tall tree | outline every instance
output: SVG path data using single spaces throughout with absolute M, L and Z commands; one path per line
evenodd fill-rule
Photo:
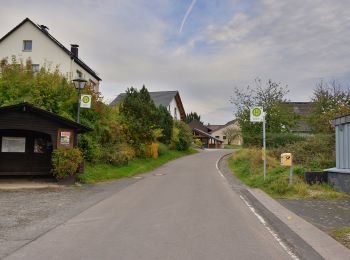
M 187 124 L 193 121 L 194 120 L 196 120 L 202 123 L 204 122 L 201 122 L 201 116 L 199 115 L 195 112 L 191 112 L 188 114 L 186 114 L 186 118 L 185 121 Z
M 330 122 L 334 117 L 339 116 L 350 113 L 350 93 L 349 89 L 345 89 L 340 83 L 335 80 L 328 82 L 324 82 L 322 79 L 315 87 L 312 99 L 313 105 L 308 121 L 312 128 L 314 132 L 319 133 L 334 133 L 334 129 Z
M 278 133 L 287 132 L 296 125 L 297 117 L 290 106 L 286 105 L 287 100 L 285 97 L 289 91 L 286 86 L 282 86 L 282 84 L 269 80 L 264 85 L 259 78 L 256 79 L 254 88 L 248 85 L 245 89 L 235 87 L 234 94 L 231 98 L 231 102 L 234 106 L 235 110 L 235 115 L 241 128 L 243 140 L 245 144 L 252 144 L 259 145 L 256 143 L 261 141 L 260 137 L 262 130 L 262 123 L 254 123 L 250 122 L 250 108 L 254 106 L 262 106 L 266 115 L 266 130 L 270 133 Z

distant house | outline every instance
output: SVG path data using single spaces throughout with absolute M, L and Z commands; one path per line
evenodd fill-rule
M 195 139 L 197 139 L 201 141 L 204 148 L 223 148 L 223 144 L 224 142 L 218 138 L 214 137 L 211 133 L 211 129 L 206 126 L 202 123 L 196 120 L 194 120 L 188 124 L 192 131 L 193 137 Z
M 296 128 L 291 129 L 292 132 L 304 134 L 308 134 L 312 132 L 311 126 L 307 123 L 307 118 L 309 114 L 310 114 L 314 104 L 313 102 L 285 102 L 286 105 L 291 106 L 292 109 L 294 113 L 296 113 L 299 117 Z
M 207 129 L 208 127 L 210 129 L 209 133 L 216 138 L 222 141 L 223 141 L 224 144 L 227 144 L 242 145 L 242 137 L 240 136 L 236 136 L 233 140 L 229 140 L 229 138 L 227 135 L 226 131 L 230 130 L 228 129 L 233 129 L 239 131 L 240 129 L 240 127 L 237 120 L 233 120 L 231 121 L 230 121 L 224 125 L 207 125 Z
M 102 79 L 93 70 L 78 57 L 78 47 L 80 46 L 72 43 L 70 51 L 65 47 L 48 32 L 49 29 L 44 25 L 40 25 L 36 24 L 28 18 L 26 18 L 9 32 L 0 39 L 0 59 L 11 59 L 12 55 L 16 56 L 16 59 L 24 62 L 28 59 L 30 59 L 32 63 L 32 69 L 33 73 L 38 72 L 45 64 L 54 67 L 58 66 L 61 73 L 69 80 L 79 77 L 86 79 L 90 85 L 95 91 L 99 91 L 99 83 Z
M 181 120 L 184 121 L 186 117 L 186 115 L 182 101 L 180 95 L 178 91 L 160 91 L 156 92 L 149 92 L 150 95 L 156 106 L 160 106 L 161 105 L 167 108 L 172 117 L 177 120 Z M 122 93 L 117 96 L 110 104 L 110 106 L 115 106 L 119 104 L 123 99 L 126 95 L 126 93 Z

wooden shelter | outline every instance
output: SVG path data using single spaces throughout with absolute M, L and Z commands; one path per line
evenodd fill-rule
M 51 155 L 53 150 L 59 147 L 69 147 L 74 148 L 77 144 L 77 134 L 93 130 L 90 128 L 27 103 L 23 103 L 15 105 L 0 108 L 0 140 L 1 144 L 0 157 L 0 175 L 51 175 Z
M 223 148 L 223 141 L 219 139 L 214 137 L 207 133 L 199 129 L 195 128 L 192 129 L 194 139 L 198 139 L 201 141 L 204 148 Z

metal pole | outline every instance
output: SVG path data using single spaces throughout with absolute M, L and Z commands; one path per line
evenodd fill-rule
M 263 120 L 263 148 L 264 164 L 264 181 L 266 178 L 266 124 L 265 117 L 266 113 L 264 111 Z
M 289 185 L 292 185 L 293 181 L 293 164 L 292 162 L 290 168 L 289 181 Z
M 81 90 L 79 86 L 78 91 L 78 102 L 77 117 L 77 123 L 80 123 L 80 109 L 81 95 Z

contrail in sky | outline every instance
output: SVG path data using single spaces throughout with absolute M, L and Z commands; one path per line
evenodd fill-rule
M 192 9 L 194 6 L 196 2 L 196 0 L 192 0 L 192 1 L 184 17 L 183 18 L 179 31 L 179 33 L 181 33 L 184 25 L 188 17 L 192 10 Z

